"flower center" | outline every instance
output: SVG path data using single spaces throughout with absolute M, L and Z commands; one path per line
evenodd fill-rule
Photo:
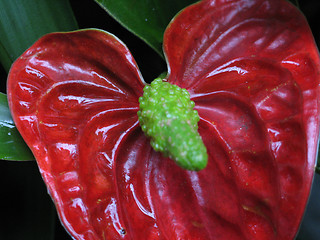
M 145 87 L 143 96 L 139 98 L 140 106 L 138 114 L 140 125 L 144 133 L 150 138 L 150 142 L 155 151 L 159 151 L 163 153 L 165 157 L 169 157 L 182 167 L 189 170 L 201 170 L 207 165 L 208 157 L 206 148 L 198 132 L 198 126 L 199 116 L 197 111 L 193 110 L 195 103 L 190 100 L 190 96 L 187 90 L 163 81 L 159 77 L 149 85 Z

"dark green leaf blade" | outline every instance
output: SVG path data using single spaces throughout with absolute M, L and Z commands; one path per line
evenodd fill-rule
M 43 35 L 50 32 L 61 31 L 68 31 L 78 29 L 77 24 L 68 0 L 59 0 L 55 1 L 49 0 L 12 0 L 8 1 L 0 1 L 0 61 L 6 70 L 8 71 L 12 62 L 19 56 L 34 42 Z
M 195 0 L 156 0 L 150 1 L 142 0 L 144 1 L 121 0 L 113 1 L 115 0 L 94 0 L 112 16 L 125 27 L 143 40 L 149 45 L 158 53 L 163 57 L 162 46 L 163 33 L 171 20 L 180 10 L 187 6 L 196 2 Z
M 7 160 L 32 160 L 34 159 L 33 155 L 28 147 L 25 143 L 20 134 L 15 126 L 11 116 L 7 101 L 6 95 L 0 92 L 0 151 L 0 159 Z

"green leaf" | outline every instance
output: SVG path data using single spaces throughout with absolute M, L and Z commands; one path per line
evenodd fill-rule
M 320 174 L 320 156 L 318 156 L 316 167 L 315 169 L 316 173 Z M 319 149 L 318 150 L 319 152 Z
M 8 71 L 13 61 L 19 56 L 31 45 L 39 38 L 46 33 L 58 31 L 68 31 L 77 29 L 78 27 L 69 2 L 68 0 L 7 0 L 3 1 L 0 1 L 0 60 L 6 71 Z
M 33 160 L 34 158 L 30 150 L 22 138 L 14 124 L 10 112 L 7 101 L 6 95 L 0 92 L 0 159 L 9 160 Z
M 198 1 L 193 0 L 142 0 L 138 1 L 126 0 L 94 0 L 112 16 L 125 27 L 143 40 L 163 57 L 162 46 L 163 34 L 167 26 L 173 17 L 181 10 L 185 7 Z

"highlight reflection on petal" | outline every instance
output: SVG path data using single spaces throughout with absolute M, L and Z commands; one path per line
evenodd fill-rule
M 52 197 L 55 202 L 61 219 L 72 236 L 78 239 L 101 239 L 105 231 L 118 237 L 123 235 L 122 216 L 118 214 L 119 209 L 117 195 L 112 195 L 107 199 L 108 193 L 117 193 L 115 186 L 107 185 L 105 174 L 115 165 L 114 160 L 116 152 L 124 136 L 129 134 L 132 128 L 136 128 L 138 105 L 138 98 L 142 93 L 144 84 L 137 66 L 127 48 L 112 35 L 102 31 L 94 30 L 86 30 L 68 33 L 56 33 L 45 36 L 37 42 L 21 57 L 16 61 L 11 70 L 8 85 L 8 97 L 15 122 L 22 135 L 34 153 L 41 171 Z M 96 160 L 95 165 L 88 167 L 94 170 L 96 174 L 88 176 L 85 172 L 87 168 L 86 162 L 88 158 Z M 106 230 L 109 223 L 114 223 L 112 229 Z M 96 196 L 94 204 L 87 202 Z M 94 218 L 97 208 L 99 214 Z M 96 127 L 92 126 L 92 122 L 96 122 Z M 91 142 L 85 141 L 93 137 Z M 105 212 L 108 216 L 100 216 Z M 93 149 L 98 149 L 94 155 Z M 102 190 L 105 195 L 100 194 Z M 91 187 L 87 186 L 91 182 Z
M 320 63 L 312 35 L 305 19 L 296 8 L 282 0 L 227 1 L 223 0 L 207 0 L 189 7 L 177 15 L 166 30 L 164 37 L 164 49 L 169 66 L 168 82 L 173 83 L 188 90 L 200 116 L 199 129 L 201 134 L 201 126 L 206 126 L 207 130 L 202 132 L 202 139 L 212 139 L 206 144 L 210 159 L 220 171 L 221 179 L 206 182 L 212 187 L 206 198 L 201 197 L 207 186 L 203 185 L 199 188 L 195 178 L 200 182 L 211 177 L 206 169 L 199 173 L 194 173 L 191 181 L 194 192 L 199 200 L 198 204 L 204 205 L 203 200 L 209 201 L 212 194 L 216 200 L 212 205 L 212 212 L 220 216 L 220 226 L 212 225 L 210 229 L 214 229 L 214 233 L 208 232 L 206 239 L 237 239 L 240 235 L 240 239 L 293 239 L 300 223 L 311 186 L 317 146 L 319 127 L 319 75 Z M 218 186 L 227 181 L 232 182 L 237 196 L 228 195 L 230 202 L 226 200 L 226 192 L 232 188 L 226 184 L 222 189 Z M 226 238 L 225 232 L 231 233 L 232 228 L 242 229 L 240 234 Z M 231 215 L 220 213 L 221 208 L 226 213 L 232 205 L 237 207 Z M 300 188 L 292 186 L 288 181 L 301 182 Z M 226 222 L 235 224 L 231 227 L 223 230 L 222 221 L 226 227 Z M 217 141 L 221 145 L 219 151 L 224 153 L 217 154 Z M 225 233 L 219 237 L 218 231 Z M 161 197 L 165 191 L 161 188 Z M 213 181 L 219 183 L 214 186 Z
M 37 159 L 41 172 L 56 205 L 62 222 L 73 237 L 78 240 L 119 239 L 211 239 L 220 240 L 269 239 L 286 240 L 293 239 L 303 213 L 310 189 L 317 146 L 319 127 L 319 56 L 306 22 L 301 13 L 285 0 L 203 0 L 183 10 L 169 25 L 164 36 L 164 50 L 168 60 L 168 82 L 187 88 L 200 116 L 199 132 L 207 148 L 209 159 L 207 168 L 198 172 L 185 171 L 169 159 L 152 150 L 149 142 L 140 129 L 137 115 L 139 100 L 145 84 L 130 52 L 115 36 L 99 30 L 88 30 L 69 33 L 56 33 L 45 36 L 37 42 L 16 61 L 11 70 L 8 83 L 8 96 L 15 123 Z

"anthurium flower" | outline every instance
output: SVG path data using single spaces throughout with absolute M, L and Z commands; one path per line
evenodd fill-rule
M 294 6 L 284 0 L 205 0 L 191 6 L 179 13 L 167 28 L 164 37 L 164 50 L 168 65 L 168 76 L 163 80 L 187 90 L 199 115 L 198 131 L 208 152 L 208 164 L 202 171 L 186 171 L 159 152 L 153 150 L 138 121 L 139 100 L 146 85 L 130 52 L 121 41 L 109 33 L 99 30 L 85 30 L 67 33 L 55 33 L 44 36 L 26 51 L 12 66 L 8 81 L 8 98 L 13 117 L 18 129 L 36 157 L 42 176 L 55 203 L 62 223 L 74 239 L 83 240 L 114 239 L 242 239 L 272 239 L 285 240 L 294 238 L 300 223 L 308 197 L 313 176 L 319 131 L 319 55 L 305 18 Z

